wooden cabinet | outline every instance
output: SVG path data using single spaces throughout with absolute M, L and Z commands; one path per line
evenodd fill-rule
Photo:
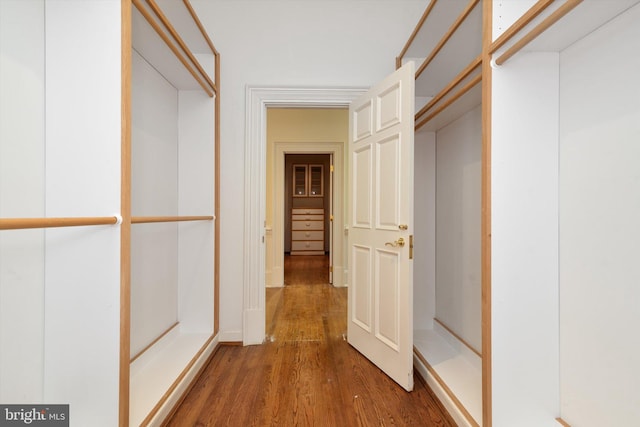
M 305 197 L 308 195 L 307 190 L 307 185 L 308 165 L 293 165 L 293 197 Z
M 291 255 L 324 255 L 324 209 L 312 208 L 294 208 L 292 211 L 292 228 Z
M 323 165 L 315 164 L 293 164 L 293 197 L 323 197 L 324 189 L 324 169 Z
M 308 179 L 309 183 L 309 197 L 323 197 L 324 184 L 324 173 L 322 165 L 309 165 Z

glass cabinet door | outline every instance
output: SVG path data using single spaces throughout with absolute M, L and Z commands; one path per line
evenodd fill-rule
M 310 181 L 309 190 L 309 197 L 323 197 L 323 165 L 309 165 L 309 183 Z
M 308 165 L 293 165 L 293 197 L 307 197 L 307 177 Z

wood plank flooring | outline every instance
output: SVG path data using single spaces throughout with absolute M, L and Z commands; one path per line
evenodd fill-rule
M 456 425 L 429 389 L 416 378 L 414 392 L 407 393 L 349 345 L 346 340 L 346 288 L 335 288 L 328 284 L 327 257 L 296 256 L 286 258 L 285 288 L 267 288 L 267 339 L 265 344 L 257 346 L 220 346 L 197 381 L 167 425 L 176 426 L 435 426 L 447 427 Z

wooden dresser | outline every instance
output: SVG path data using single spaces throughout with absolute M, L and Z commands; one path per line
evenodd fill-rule
M 320 208 L 294 208 L 292 211 L 292 232 L 291 255 L 324 255 L 324 209 Z

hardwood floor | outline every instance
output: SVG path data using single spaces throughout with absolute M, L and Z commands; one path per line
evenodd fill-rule
M 335 288 L 328 284 L 328 270 L 326 257 L 288 256 L 286 262 L 285 288 L 267 288 L 267 341 L 261 346 L 221 346 L 209 362 L 203 373 L 169 422 L 169 426 L 441 426 L 456 426 L 429 388 L 416 378 L 414 392 L 407 393 L 349 345 L 346 340 L 346 288 Z

